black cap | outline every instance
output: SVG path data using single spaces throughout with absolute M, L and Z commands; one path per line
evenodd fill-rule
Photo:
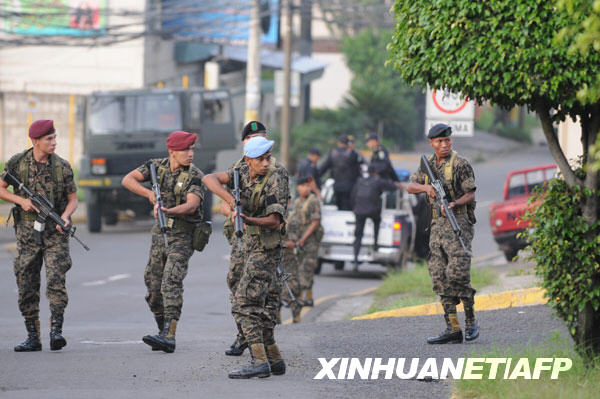
M 257 121 L 249 121 L 244 127 L 242 133 L 242 141 L 249 135 L 262 133 L 266 134 L 267 132 L 266 128 L 261 122 Z
M 348 136 L 344 134 L 345 135 L 339 136 L 341 137 L 337 140 L 340 142 L 344 144 L 348 144 L 349 138 L 348 140 Z
M 439 123 L 432 126 L 429 130 L 427 138 L 431 139 L 439 137 L 447 137 L 451 135 L 452 131 L 450 126 L 446 124 L 442 123 Z
M 315 147 L 314 147 L 309 150 L 309 154 L 312 154 L 320 156 L 321 154 L 321 152 L 319 148 Z
M 366 141 L 373 140 L 379 140 L 378 134 L 374 132 L 370 132 L 365 135 Z
M 299 185 L 311 182 L 313 178 L 309 175 L 305 175 L 307 176 L 302 176 L 298 178 L 297 183 Z

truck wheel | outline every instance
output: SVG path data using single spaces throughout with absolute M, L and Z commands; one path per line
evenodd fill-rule
M 107 212 L 104 216 L 104 221 L 106 225 L 116 225 L 118 221 L 118 213 L 113 211 L 109 211 L 111 212 Z
M 518 253 L 518 249 L 509 248 L 509 249 L 504 250 L 504 254 L 506 259 L 508 262 L 512 262 L 514 258 Z
M 334 262 L 334 269 L 337 271 L 342 271 L 344 268 L 345 262 L 343 261 L 338 261 Z
M 101 223 L 101 211 L 100 206 L 96 204 L 94 205 L 87 203 L 86 207 L 87 209 L 87 224 L 89 232 L 93 233 L 100 232 L 102 224 Z
M 321 271 L 323 261 L 320 259 L 319 258 L 317 266 L 314 272 L 314 275 L 319 275 Z

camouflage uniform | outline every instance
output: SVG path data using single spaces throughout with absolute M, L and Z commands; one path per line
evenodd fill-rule
M 56 223 L 49 220 L 46 223 L 41 245 L 36 243 L 34 233 L 34 221 L 37 215 L 35 212 L 25 212 L 17 205 L 14 209 L 17 246 L 18 254 L 14 262 L 14 268 L 18 289 L 18 305 L 22 315 L 26 319 L 37 319 L 39 315 L 40 285 L 40 273 L 43 262 L 46 267 L 46 292 L 52 314 L 62 315 L 68 303 L 68 298 L 65 283 L 66 273 L 71 267 L 72 263 L 69 251 L 68 235 L 59 233 L 56 229 Z M 56 212 L 61 216 L 64 211 L 68 202 L 67 195 L 77 192 L 71 167 L 67 161 L 52 153 L 48 163 L 38 163 L 33 157 L 32 149 L 12 157 L 8 162 L 6 167 L 11 174 L 20 179 L 31 191 L 43 193 L 54 203 Z M 54 162 L 58 162 L 62 171 L 62 182 L 54 181 L 53 176 Z M 19 167 L 21 163 L 21 156 L 28 167 L 27 180 L 19 174 Z M 24 192 L 15 188 L 15 194 L 23 197 L 27 197 Z M 5 181 L 5 172 L 0 177 Z
M 282 287 L 282 299 L 289 303 L 293 318 L 296 320 L 299 318 L 302 306 L 297 301 L 300 297 L 301 289 L 299 277 L 300 271 L 299 269 L 302 258 L 302 252 L 295 248 L 285 248 L 283 252 L 283 261 L 282 263 L 284 271 L 289 275 L 287 282 L 293 294 L 297 300 L 293 301 L 286 287 Z M 294 208 L 287 220 L 286 227 L 286 234 L 284 241 L 290 240 L 296 242 L 301 238 L 300 221 L 299 216 Z
M 470 276 L 471 256 L 464 252 L 447 218 L 441 216 L 435 205 L 435 199 L 428 198 L 433 209 L 430 236 L 430 257 L 428 263 L 430 275 L 432 279 L 434 292 L 440 296 L 442 305 L 447 313 L 455 313 L 456 306 L 462 298 L 465 308 L 472 306 L 475 291 L 470 284 Z M 474 174 L 472 167 L 466 159 L 456 155 L 452 169 L 452 190 L 454 194 L 453 201 L 476 189 Z M 453 207 L 453 212 L 462 231 L 465 244 L 470 252 L 473 235 L 474 213 L 468 211 L 467 205 Z M 439 165 L 434 158 L 428 159 L 433 171 L 444 182 L 444 169 L 450 157 L 446 157 Z M 420 169 L 411 176 L 411 182 L 422 184 L 426 183 L 425 173 Z M 445 187 L 445 191 L 450 195 L 450 187 Z M 474 210 L 474 203 L 471 209 Z
M 238 248 L 238 240 L 234 233 L 234 226 L 230 218 L 227 218 L 224 227 L 224 232 L 231 246 L 230 261 L 229 270 L 227 276 L 227 284 L 230 290 L 230 299 L 232 306 L 232 314 L 238 313 L 235 300 L 235 293 L 241 278 L 244 266 L 244 252 Z M 227 171 L 228 174 L 231 178 L 230 188 L 233 193 L 233 177 L 234 169 L 240 167 L 240 180 L 243 173 L 248 174 L 248 167 L 243 158 L 232 165 Z M 274 174 L 277 174 L 282 181 L 288 181 L 289 179 L 287 170 L 272 157 L 272 164 L 275 168 Z M 270 295 L 278 297 L 277 301 L 278 303 L 281 290 L 280 284 L 276 281 L 269 288 Z M 272 317 L 277 320 L 279 312 L 279 305 L 275 308 L 271 307 Z M 238 340 L 243 342 L 243 333 L 240 325 L 238 323 Z
M 265 233 L 267 229 L 261 229 L 256 226 L 246 226 L 243 242 L 244 265 L 241 278 L 236 289 L 232 313 L 236 322 L 240 326 L 248 344 L 262 344 L 269 345 L 275 343 L 273 332 L 276 322 L 280 304 L 280 287 L 276 275 L 276 270 L 281 254 L 280 242 L 277 242 L 273 248 L 265 248 Z M 265 217 L 273 213 L 281 214 L 282 220 L 286 215 L 287 203 L 289 195 L 289 187 L 286 173 L 277 172 L 275 167 L 264 186 L 258 202 L 258 209 L 250 210 L 250 201 L 252 193 L 255 186 L 261 183 L 267 176 L 258 176 L 252 183 L 250 180 L 248 164 L 243 164 L 240 169 L 240 183 L 242 210 L 245 215 L 256 217 Z M 229 189 L 233 191 L 233 169 L 229 169 Z
M 302 290 L 308 290 L 312 289 L 313 283 L 314 273 L 318 264 L 318 251 L 320 243 L 317 236 L 317 230 L 307 238 L 303 248 L 303 259 L 300 266 L 300 284 Z M 293 209 L 300 221 L 300 238 L 308 228 L 314 219 L 321 219 L 321 209 L 319 201 L 315 194 L 311 194 L 305 199 L 298 197 L 293 204 Z
M 194 251 L 192 244 L 193 235 L 189 227 L 202 220 L 202 205 L 205 189 L 202 183 L 203 173 L 192 164 L 188 167 L 182 167 L 174 172 L 170 170 L 168 158 L 150 160 L 136 169 L 143 175 L 145 181 L 150 181 L 150 163 L 154 163 L 157 168 L 157 175 L 163 200 L 164 208 L 171 208 L 176 206 L 175 186 L 178 178 L 182 172 L 187 171 L 189 174 L 186 185 L 182 189 L 180 202 L 185 203 L 187 194 L 191 193 L 200 197 L 201 203 L 193 214 L 176 218 L 172 228 L 167 231 L 168 248 L 166 248 L 163 236 L 156 223 L 152 230 L 152 240 L 149 259 L 144 275 L 144 279 L 147 289 L 146 301 L 157 319 L 162 317 L 166 320 L 179 320 L 183 303 L 183 280 L 187 274 L 188 262 Z M 161 169 L 165 171 L 161 179 Z

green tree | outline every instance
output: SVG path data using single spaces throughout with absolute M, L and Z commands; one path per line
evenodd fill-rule
M 600 52 L 583 53 L 570 50 L 575 40 L 566 34 L 562 41 L 552 42 L 555 35 L 567 27 L 582 24 L 584 16 L 558 7 L 556 1 L 540 0 L 492 0 L 484 2 L 465 0 L 415 0 L 410 2 L 397 0 L 393 8 L 397 22 L 389 47 L 389 61 L 407 82 L 423 86 L 427 83 L 436 89 L 446 88 L 452 91 L 460 91 L 481 103 L 487 100 L 507 109 L 516 106 L 526 106 L 537 113 L 550 149 L 569 188 L 577 188 L 582 200 L 576 202 L 582 222 L 586 224 L 585 236 L 587 243 L 577 249 L 590 256 L 593 267 L 600 261 L 590 249 L 588 244 L 595 242 L 599 232 L 598 215 L 598 171 L 585 168 L 593 159 L 589 150 L 595 142 L 600 128 L 600 101 L 583 103 L 576 95 L 580 88 L 593 84 L 600 71 Z M 600 278 L 596 277 L 586 291 L 574 293 L 578 301 L 577 313 L 568 315 L 574 322 L 575 328 L 571 330 L 579 349 L 591 348 L 600 354 Z M 569 165 L 555 135 L 553 123 L 570 117 L 579 122 L 582 132 L 584 174 L 579 174 Z M 561 261 L 562 253 L 554 254 L 554 260 L 541 257 L 549 255 L 536 253 L 538 266 Z M 572 0 L 576 7 L 588 0 Z M 568 262 L 560 266 L 565 269 L 575 268 Z M 555 304 L 557 299 L 550 297 Z
M 354 74 L 349 94 L 345 99 L 345 106 L 367 116 L 365 130 L 378 131 L 385 138 L 392 139 L 404 149 L 413 147 L 415 138 L 421 126 L 419 122 L 422 118 L 416 105 L 422 97 L 421 91 L 407 85 L 399 75 L 390 67 L 386 66 L 386 47 L 391 35 L 391 31 L 385 30 L 366 29 L 354 37 L 347 37 L 342 42 L 341 49 L 345 56 L 349 68 Z

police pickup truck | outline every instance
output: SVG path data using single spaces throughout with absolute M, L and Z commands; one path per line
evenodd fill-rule
M 412 210 L 417 198 L 403 190 L 382 193 L 382 212 L 377 251 L 373 249 L 374 239 L 374 232 L 372 220 L 368 219 L 366 224 L 360 253 L 358 259 L 362 263 L 373 263 L 392 268 L 399 268 L 403 266 L 411 255 L 415 244 L 416 226 L 414 215 Z M 335 206 L 333 187 L 334 179 L 328 179 L 323 186 L 321 191 L 323 199 L 321 222 L 324 229 L 324 235 L 319 250 L 319 264 L 315 273 L 319 274 L 322 263 L 333 263 L 335 270 L 343 270 L 345 263 L 354 261 L 353 249 L 355 222 L 355 217 L 353 211 L 341 211 Z M 409 172 L 405 172 L 404 180 L 406 180 Z

